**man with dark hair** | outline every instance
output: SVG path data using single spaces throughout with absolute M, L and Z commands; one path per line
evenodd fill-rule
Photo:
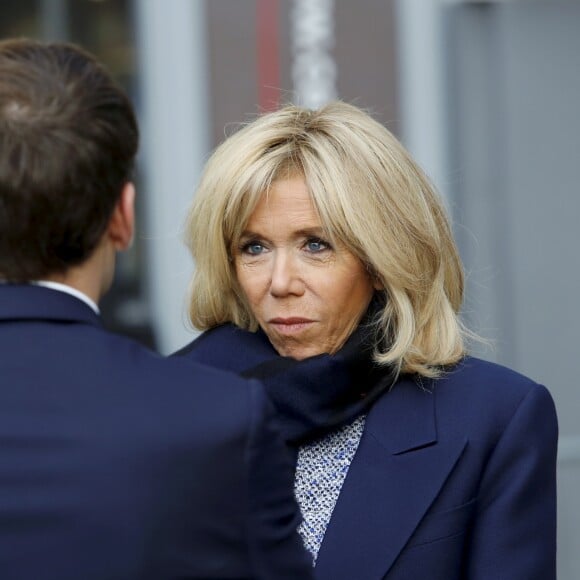
M 5 580 L 123 580 L 207 578 L 309 578 L 310 569 L 295 529 L 299 518 L 292 494 L 292 476 L 284 450 L 272 425 L 271 411 L 260 385 L 177 359 L 168 360 L 101 328 L 97 304 L 112 282 L 116 253 L 130 246 L 134 224 L 134 188 L 130 179 L 138 144 L 138 128 L 130 101 L 95 59 L 74 45 L 15 40 L 0 42 L 0 579 Z

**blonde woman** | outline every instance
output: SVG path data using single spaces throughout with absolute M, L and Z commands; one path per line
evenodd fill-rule
M 179 355 L 263 381 L 277 409 L 280 428 L 296 460 L 295 491 L 304 519 L 300 531 L 320 580 L 486 579 L 547 580 L 555 578 L 555 471 L 557 424 L 552 398 L 544 387 L 510 370 L 469 356 L 466 351 L 466 332 L 458 318 L 463 296 L 463 271 L 442 203 L 418 166 L 391 133 L 358 108 L 336 101 L 315 112 L 292 106 L 260 117 L 224 141 L 209 161 L 187 220 L 187 240 L 196 264 L 189 311 L 193 325 L 206 332 Z

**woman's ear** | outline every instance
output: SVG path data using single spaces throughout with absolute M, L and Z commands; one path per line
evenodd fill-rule
M 107 233 L 109 238 L 117 251 L 124 251 L 130 247 L 133 239 L 135 223 L 135 212 L 134 207 L 136 191 L 133 182 L 129 182 L 124 185 L 110 220 Z
M 376 271 L 371 265 L 367 263 L 366 267 L 369 276 L 372 283 L 373 289 L 376 291 L 382 291 L 385 289 L 384 285 L 381 281 L 379 276 Z

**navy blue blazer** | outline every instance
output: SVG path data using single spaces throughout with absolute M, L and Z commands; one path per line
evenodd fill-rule
M 321 580 L 555 580 L 557 419 L 552 399 L 546 388 L 507 368 L 468 356 L 442 379 L 418 381 L 405 375 L 370 409 L 360 444 L 350 467 L 319 552 L 314 575 Z M 247 352 L 227 326 L 216 329 L 180 352 L 184 357 L 240 372 L 271 357 L 271 350 L 254 345 Z
M 42 287 L 0 285 L 0 579 L 5 580 L 150 580 L 225 578 L 310 578 L 311 568 L 295 530 L 300 517 L 292 495 L 292 471 L 283 446 L 273 429 L 271 407 L 258 383 L 182 360 L 167 360 L 128 340 L 103 330 L 98 316 L 83 302 L 67 294 Z

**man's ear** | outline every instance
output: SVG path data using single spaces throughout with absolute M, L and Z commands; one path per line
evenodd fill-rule
M 122 251 L 128 249 L 132 242 L 134 233 L 135 219 L 134 203 L 135 201 L 135 188 L 133 183 L 129 182 L 124 185 L 110 220 L 107 232 L 109 238 L 117 251 Z

